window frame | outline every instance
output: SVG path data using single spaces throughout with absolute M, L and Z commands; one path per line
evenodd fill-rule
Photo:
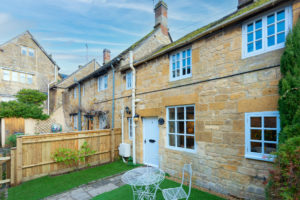
M 268 35 L 267 30 L 268 26 L 267 21 L 268 16 L 269 16 L 282 10 L 285 10 L 285 38 L 287 37 L 288 33 L 292 30 L 293 22 L 293 12 L 292 7 L 290 4 L 286 4 L 283 6 L 281 6 L 264 13 L 260 15 L 254 17 L 244 22 L 243 21 L 242 30 L 242 59 L 258 55 L 276 50 L 280 49 L 285 47 L 285 42 L 278 44 L 275 36 L 275 45 L 268 47 L 267 43 Z M 258 22 L 261 18 L 262 22 L 262 48 L 256 51 L 254 46 L 253 45 L 254 50 L 253 51 L 249 53 L 248 50 L 248 37 L 247 26 L 252 23 L 254 25 L 257 20 Z M 255 35 L 255 29 L 253 26 L 253 44 L 254 44 L 256 40 Z M 276 28 L 275 29 L 275 35 L 277 35 L 278 34 Z M 277 21 L 275 18 L 275 23 L 276 25 Z
M 28 48 L 28 56 L 33 57 L 35 57 L 35 50 L 31 48 Z M 32 52 L 32 56 L 31 54 Z
M 2 70 L 3 74 L 3 77 L 2 77 L 4 81 L 10 81 L 11 79 L 10 74 L 11 76 L 11 71 L 9 70 Z M 7 78 L 8 79 L 5 78 L 6 76 Z M 9 73 L 7 74 L 4 73 Z
M 29 74 L 27 74 L 26 77 L 26 82 L 29 84 L 33 84 L 33 75 Z
M 180 151 L 192 153 L 196 153 L 197 151 L 196 132 L 196 106 L 194 105 L 179 105 L 177 106 L 170 106 L 166 107 L 166 130 L 167 130 L 166 135 L 166 148 L 178 151 Z M 169 136 L 170 134 L 175 136 L 175 145 L 177 145 L 177 138 L 176 136 L 180 135 L 184 135 L 185 137 L 184 146 L 185 146 L 184 148 L 170 145 Z M 175 108 L 175 119 L 170 121 L 174 121 L 175 123 L 175 133 L 169 133 L 169 109 L 171 108 Z M 186 133 L 186 122 L 188 121 L 193 121 L 194 123 L 194 135 Z M 194 149 L 190 149 L 186 148 L 186 136 L 193 136 L 194 138 Z M 186 117 L 186 107 L 193 107 L 194 109 L 194 119 L 192 120 L 187 120 Z M 184 134 L 180 134 L 176 133 L 177 128 L 176 123 L 178 121 L 184 121 Z M 177 120 L 177 108 L 180 107 L 184 107 L 184 120 Z
M 21 83 L 26 83 L 26 74 L 22 73 L 21 74 L 20 72 L 19 77 Z
M 193 61 L 192 56 L 192 51 L 193 51 L 191 46 L 184 48 L 176 51 L 171 54 L 170 53 L 169 60 L 169 80 L 171 81 L 175 81 L 192 77 L 192 65 Z M 183 59 L 182 56 L 183 51 L 186 51 L 187 53 L 187 50 L 190 50 L 190 74 L 187 74 L 187 71 L 186 74 L 187 75 L 182 75 L 182 67 L 183 69 L 182 62 Z M 180 74 L 179 76 L 174 78 L 172 75 L 173 70 L 172 69 L 173 60 L 172 57 L 177 55 L 179 52 L 180 58 L 179 57 L 180 67 Z M 188 57 L 186 52 L 186 56 L 185 59 L 189 58 Z M 186 64 L 186 69 L 188 66 L 186 62 Z
M 133 77 L 133 74 L 131 70 L 129 71 L 127 71 L 126 74 L 126 90 L 132 89 L 133 78 L 132 80 Z M 130 78 L 130 83 L 129 80 L 129 76 Z
M 85 95 L 85 85 L 83 84 L 81 85 L 82 89 L 82 97 L 86 96 Z
M 74 87 L 73 96 L 74 99 L 78 98 L 77 97 L 77 87 Z
M 266 143 L 272 144 L 276 144 L 278 150 L 278 146 L 279 134 L 281 130 L 280 123 L 280 116 L 279 111 L 267 111 L 265 112 L 251 112 L 245 113 L 245 158 L 259 160 L 273 162 L 275 157 L 276 156 L 269 154 L 265 154 L 263 153 L 264 149 L 264 144 Z M 262 130 L 261 136 L 261 140 L 257 140 L 262 143 L 262 153 L 259 153 L 251 152 L 251 141 L 255 141 L 256 140 L 251 140 L 251 136 L 250 132 L 251 126 L 250 118 L 253 117 L 262 117 L 261 128 L 257 128 Z M 264 125 L 264 117 L 276 117 L 276 125 L 277 123 L 276 131 L 276 142 L 272 141 L 268 141 L 266 142 L 264 139 L 264 130 L 267 129 L 271 130 L 275 130 L 275 128 L 265 128 Z M 252 129 L 256 129 L 256 128 L 252 128 Z
M 128 122 L 128 137 L 131 141 L 132 139 L 132 132 L 133 134 L 132 130 L 133 132 L 132 126 L 133 128 L 133 124 L 132 117 L 129 117 L 127 118 Z
M 11 76 L 11 80 L 15 82 L 19 82 L 19 73 L 15 71 L 12 71 Z M 15 75 L 15 76 L 14 77 L 14 75 Z
M 24 46 L 21 46 L 21 55 L 26 56 L 27 56 L 28 52 L 28 48 Z M 26 54 L 23 54 L 23 50 L 25 53 Z
M 73 116 L 73 129 L 78 129 L 78 114 L 71 115 Z M 76 122 L 76 123 L 75 124 L 75 122 Z
M 97 82 L 98 92 L 103 91 L 107 89 L 108 89 L 108 74 L 104 75 L 103 75 L 99 77 L 98 76 Z

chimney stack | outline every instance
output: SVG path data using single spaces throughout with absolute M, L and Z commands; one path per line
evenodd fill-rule
M 103 52 L 103 64 L 105 64 L 109 62 L 111 58 L 111 51 L 107 49 L 104 49 Z
M 238 0 L 238 9 L 240 9 L 254 2 L 254 0 Z
M 163 0 L 159 0 L 159 1 L 156 5 L 154 9 L 155 15 L 155 27 L 160 26 L 161 30 L 163 34 L 168 35 L 168 9 L 167 5 Z

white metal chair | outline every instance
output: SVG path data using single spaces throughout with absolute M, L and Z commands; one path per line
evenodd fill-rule
M 192 178 L 192 168 L 191 164 L 184 164 L 184 166 L 182 172 L 182 181 L 180 187 L 164 189 L 162 191 L 163 196 L 165 200 L 171 200 L 184 199 L 188 200 L 189 197 L 191 192 Z M 185 178 L 185 173 L 187 173 L 189 177 L 189 180 L 186 181 L 189 181 L 189 190 L 187 194 L 183 187 L 183 186 Z

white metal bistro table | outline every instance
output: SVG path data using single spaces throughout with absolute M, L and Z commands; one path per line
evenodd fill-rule
M 133 195 L 134 199 L 143 200 L 154 200 L 156 195 L 157 190 L 159 187 L 160 183 L 164 180 L 165 176 L 165 173 L 161 170 L 157 168 L 151 167 L 141 167 L 129 171 L 122 175 L 122 181 L 127 184 L 131 186 L 133 193 Z

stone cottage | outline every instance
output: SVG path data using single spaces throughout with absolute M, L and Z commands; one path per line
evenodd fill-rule
M 298 19 L 300 12 L 300 0 L 239 0 L 237 11 L 217 21 L 200 28 L 173 42 L 169 36 L 167 22 L 167 5 L 161 1 L 155 6 L 155 28 L 150 34 L 101 67 L 68 88 L 66 98 L 72 99 L 75 86 L 79 84 L 89 84 L 90 88 L 86 90 L 79 106 L 77 100 L 69 100 L 71 105 L 84 109 L 89 100 L 93 99 L 94 129 L 123 127 L 126 143 L 135 142 L 132 154 L 136 156 L 136 162 L 160 167 L 174 177 L 179 177 L 184 163 L 193 163 L 193 184 L 217 192 L 236 197 L 250 199 L 264 199 L 264 182 L 268 176 L 268 170 L 272 168 L 272 152 L 276 151 L 280 129 L 280 121 L 277 109 L 278 93 L 278 82 L 280 78 L 280 58 L 284 49 L 286 36 Z M 133 51 L 133 66 L 129 65 L 129 51 Z M 81 118 L 76 112 L 77 128 L 82 125 Z M 132 96 L 135 100 L 132 104 Z

